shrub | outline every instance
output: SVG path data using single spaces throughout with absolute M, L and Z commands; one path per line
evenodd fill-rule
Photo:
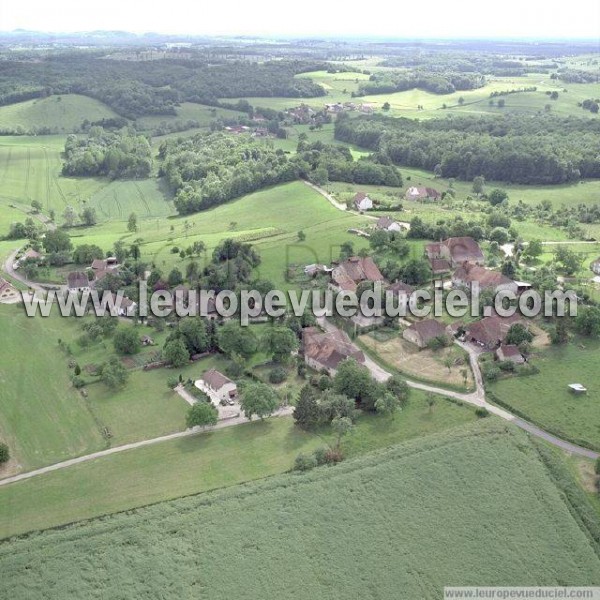
M 179 382 L 178 378 L 174 376 L 167 378 L 167 386 L 169 389 L 173 389 L 178 386 Z
M 332 379 L 327 375 L 322 375 L 319 379 L 318 384 L 319 390 L 324 391 L 332 387 L 333 383 Z
M 595 470 L 596 474 L 600 475 L 600 456 L 596 461 L 595 466 Z
M 286 370 L 282 367 L 275 367 L 270 371 L 269 376 L 269 382 L 273 384 L 277 384 L 281 383 L 287 379 L 288 374 Z
M 515 365 L 512 361 L 506 360 L 504 361 L 499 361 L 497 364 L 498 368 L 502 371 L 509 372 L 511 372 L 515 371 Z
M 476 416 L 479 418 L 485 418 L 490 416 L 490 414 L 488 410 L 484 407 L 478 407 L 475 411 Z
M 323 465 L 328 463 L 328 455 L 329 449 L 326 447 L 320 447 L 315 450 L 313 455 L 318 465 Z
M 314 455 L 299 454 L 295 460 L 294 466 L 294 470 L 301 471 L 307 471 L 317 466 L 317 461 Z
M 485 380 L 490 381 L 495 381 L 498 377 L 500 373 L 500 369 L 490 362 L 486 362 L 482 364 L 482 374 Z
M 8 462 L 10 458 L 10 452 L 8 446 L 4 443 L 0 443 L 0 464 Z

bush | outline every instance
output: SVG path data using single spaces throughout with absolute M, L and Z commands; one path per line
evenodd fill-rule
M 482 375 L 486 381 L 495 381 L 498 377 L 500 373 L 500 369 L 490 362 L 486 362 L 482 364 Z
M 596 461 L 595 466 L 595 470 L 596 474 L 600 475 L 600 456 Z
M 328 463 L 328 457 L 329 449 L 326 447 L 321 447 L 316 449 L 313 455 L 318 465 L 323 465 Z
M 475 411 L 476 416 L 479 418 L 485 418 L 490 416 L 490 414 L 488 410 L 484 407 L 478 407 Z
M 317 466 L 317 460 L 314 455 L 299 454 L 295 459 L 294 470 L 299 471 L 307 471 L 312 469 Z
M 0 464 L 7 463 L 10 458 L 10 453 L 9 449 L 7 445 L 3 443 L 0 443 Z
M 269 376 L 269 382 L 273 384 L 278 384 L 284 382 L 287 378 L 288 374 L 286 370 L 282 367 L 276 367 L 270 371 Z
M 511 361 L 507 360 L 503 361 L 499 361 L 497 364 L 498 368 L 502 371 L 507 372 L 514 372 L 515 370 L 515 365 L 516 364 Z
M 75 388 L 79 389 L 85 386 L 85 382 L 81 377 L 77 376 L 73 376 L 72 379 L 72 383 Z
M 167 386 L 169 389 L 173 389 L 178 386 L 179 382 L 178 378 L 174 376 L 167 378 Z
M 322 375 L 319 379 L 318 384 L 319 390 L 324 391 L 332 387 L 333 383 L 332 379 L 327 375 Z

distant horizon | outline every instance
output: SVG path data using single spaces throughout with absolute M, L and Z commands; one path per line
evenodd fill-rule
M 7 3 L 0 7 L 0 29 L 7 33 L 17 30 L 60 35 L 93 32 L 125 32 L 137 35 L 152 33 L 168 36 L 217 37 L 243 36 L 269 38 L 284 37 L 312 39 L 316 38 L 429 39 L 592 40 L 600 42 L 600 3 L 595 0 L 578 0 L 549 7 L 545 0 L 506 0 L 491 13 L 483 9 L 478 0 L 463 0 L 458 6 L 439 0 L 426 3 L 403 5 L 385 2 L 367 8 L 328 4 L 315 0 L 307 0 L 291 14 L 282 10 L 281 5 L 271 0 L 256 0 L 252 3 L 224 4 L 202 4 L 188 0 L 171 0 L 166 11 L 164 7 L 125 3 L 119 0 L 105 0 L 100 10 L 84 0 L 30 0 L 26 3 Z

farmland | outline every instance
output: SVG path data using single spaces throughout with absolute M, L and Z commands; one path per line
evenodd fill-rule
M 308 432 L 298 428 L 290 417 L 279 417 L 263 422 L 259 421 L 120 453 L 0 488 L 0 538 L 31 530 L 44 528 L 133 508 L 139 506 L 262 478 L 287 471 L 292 465 L 297 454 L 310 451 L 331 441 L 330 431 Z M 457 405 L 440 399 L 433 412 L 428 408 L 424 393 L 415 391 L 411 396 L 408 406 L 393 419 L 366 415 L 360 418 L 353 434 L 344 444 L 347 456 L 355 456 L 402 441 L 432 434 L 476 420 L 472 407 Z M 115 406 L 115 410 L 126 411 L 126 401 L 135 408 L 136 400 L 130 401 L 124 394 L 121 407 Z M 158 394 L 167 388 L 162 381 Z
M 49 592 L 62 598 L 91 598 L 97 595 L 153 596 L 159 591 L 164 598 L 180 598 L 190 589 L 202 590 L 203 597 L 320 598 L 359 597 L 438 598 L 444 585 L 504 585 L 515 582 L 525 585 L 587 585 L 599 583 L 600 561 L 589 534 L 575 518 L 577 511 L 557 485 L 524 435 L 497 425 L 477 425 L 405 444 L 330 468 L 320 468 L 308 474 L 278 476 L 262 482 L 191 497 L 55 531 L 48 531 L 0 546 L 3 573 L 0 590 L 16 600 L 46 597 Z
M 539 373 L 531 376 L 512 378 L 490 384 L 490 391 L 504 404 L 516 410 L 549 431 L 554 431 L 556 435 L 577 441 L 582 444 L 596 449 L 600 449 L 600 391 L 598 387 L 597 368 L 600 344 L 597 340 L 579 338 L 573 343 L 563 346 L 554 346 L 546 348 L 534 356 L 534 363 L 539 369 Z M 587 394 L 576 396 L 569 392 L 567 386 L 571 383 L 581 383 L 589 389 Z

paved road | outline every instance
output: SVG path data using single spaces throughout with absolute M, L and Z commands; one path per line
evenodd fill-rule
M 17 482 L 86 462 L 114 454 L 172 440 L 188 437 L 244 423 L 250 422 L 250 420 L 241 414 L 240 416 L 222 420 L 218 422 L 215 426 L 205 427 L 198 427 L 175 433 L 111 448 L 44 467 L 34 470 L 9 477 L 0 480 L 0 486 L 6 485 Z M 292 415 L 293 411 L 293 406 L 288 406 L 275 411 L 272 416 L 276 417 Z
M 43 291 L 46 289 L 39 284 L 29 280 L 16 270 L 15 270 L 13 266 L 16 259 L 16 256 L 20 250 L 20 247 L 11 253 L 5 262 L 3 266 L 3 270 L 9 275 L 16 280 L 17 280 L 27 286 L 31 289 L 38 291 Z

